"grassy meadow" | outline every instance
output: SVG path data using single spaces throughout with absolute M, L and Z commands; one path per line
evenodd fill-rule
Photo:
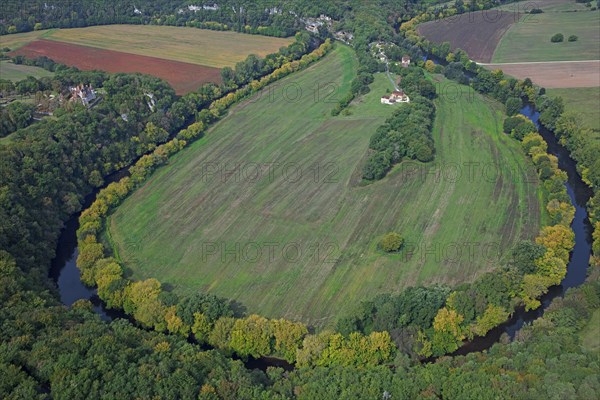
M 581 12 L 545 12 L 541 14 L 529 15 L 522 15 L 518 23 L 513 24 L 502 38 L 497 46 L 492 59 L 492 63 L 552 61 L 600 60 L 600 14 L 596 11 L 583 11 Z M 564 41 L 560 43 L 551 43 L 550 38 L 557 33 L 563 33 Z M 578 41 L 569 43 L 567 39 L 571 35 L 578 35 Z
M 566 111 L 572 111 L 580 114 L 582 118 L 581 121 L 585 126 L 595 130 L 600 131 L 600 116 L 598 112 L 600 108 L 600 87 L 591 87 L 589 88 L 548 89 L 547 90 L 548 95 L 552 97 L 563 97 Z
M 12 51 L 24 46 L 33 41 L 46 38 L 53 34 L 57 30 L 51 29 L 47 30 L 34 31 L 23 33 L 4 35 L 0 36 L 0 49 L 7 47 Z
M 596 351 L 600 350 L 600 309 L 596 309 L 593 313 L 590 320 L 587 325 L 580 333 L 580 335 L 583 347 L 590 351 Z
M 42 68 L 32 66 L 22 65 L 17 65 L 9 61 L 3 60 L 5 61 L 0 61 L 0 79 L 4 79 L 9 80 L 15 82 L 27 78 L 28 76 L 32 76 L 38 78 L 51 76 L 55 75 L 53 73 Z
M 440 94 L 434 131 L 436 160 L 426 165 L 413 162 L 400 164 L 383 180 L 365 186 L 360 179 L 370 137 L 397 106 L 380 105 L 380 97 L 392 87 L 386 76 L 378 73 L 369 93 L 350 106 L 351 115 L 330 116 L 337 100 L 348 92 L 358 64 L 351 48 L 339 45 L 333 53 L 308 69 L 288 77 L 238 105 L 203 138 L 172 158 L 169 165 L 160 169 L 113 213 L 108 224 L 108 234 L 119 257 L 126 262 L 134 279 L 155 278 L 182 295 L 204 290 L 239 302 L 250 312 L 302 321 L 321 327 L 329 325 L 360 301 L 381 292 L 394 292 L 411 285 L 452 284 L 474 280 L 478 275 L 497 266 L 516 240 L 533 237 L 539 226 L 539 204 L 536 180 L 523 176 L 529 165 L 518 144 L 502 133 L 502 107 L 442 78 L 437 78 Z M 401 233 L 407 239 L 403 250 L 390 256 L 377 249 L 378 238 L 391 230 Z

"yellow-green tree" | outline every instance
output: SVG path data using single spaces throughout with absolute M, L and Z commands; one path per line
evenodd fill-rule
M 269 320 L 261 316 L 253 314 L 244 319 L 237 319 L 234 324 L 231 334 L 231 339 L 230 343 L 231 349 L 241 356 L 251 356 L 255 358 L 271 354 L 271 336 Z
M 296 358 L 297 349 L 301 347 L 304 337 L 309 333 L 305 325 L 301 323 L 296 323 L 282 319 L 270 321 L 271 327 L 271 331 L 275 340 L 274 347 L 275 352 L 285 358 L 289 362 L 294 362 Z
M 471 328 L 472 333 L 479 336 L 483 336 L 489 331 L 493 328 L 497 326 L 508 319 L 509 313 L 502 308 L 502 307 L 491 304 L 489 304 L 485 311 L 483 315 L 478 317 L 476 322 Z
M 574 240 L 574 232 L 569 227 L 561 225 L 554 225 L 552 226 L 548 226 L 543 228 L 540 234 L 536 239 L 536 242 L 554 251 L 555 256 L 561 258 L 564 262 L 568 262 L 569 258 L 569 253 L 573 248 L 575 243 Z
M 541 304 L 538 298 L 547 292 L 550 285 L 549 278 L 538 274 L 528 274 L 524 276 L 520 294 L 525 306 L 526 311 L 537 309 Z
M 160 282 L 153 278 L 147 280 L 134 282 L 126 288 L 124 307 L 125 312 L 132 315 L 139 322 L 144 326 L 153 327 L 160 331 L 166 330 L 166 324 L 165 317 L 167 309 L 159 299 L 161 288 Z
M 454 310 L 445 307 L 440 309 L 434 319 L 433 326 L 434 331 L 432 340 L 431 341 L 433 355 L 439 355 L 453 352 L 457 349 L 465 338 L 465 330 L 462 324 L 464 317 Z
M 208 317 L 202 313 L 196 312 L 194 315 L 194 322 L 191 328 L 193 334 L 197 342 L 202 343 L 208 342 L 210 334 L 213 328 L 213 326 Z

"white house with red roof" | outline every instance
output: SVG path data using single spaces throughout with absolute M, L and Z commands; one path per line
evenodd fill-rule
M 398 91 L 394 91 L 388 96 L 382 96 L 381 99 L 381 104 L 385 104 L 392 105 L 398 103 L 409 103 L 410 101 L 409 97 L 402 91 L 404 90 L 400 90 Z

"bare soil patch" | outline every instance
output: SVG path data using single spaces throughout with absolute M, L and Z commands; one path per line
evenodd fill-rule
M 535 83 L 543 87 L 550 88 L 566 88 L 589 87 L 596 87 L 600 86 L 600 61 L 575 61 L 571 62 L 546 62 L 524 63 L 485 64 L 488 69 L 501 69 L 504 73 L 520 79 L 530 78 Z
M 176 61 L 167 60 L 154 57 L 136 55 L 127 53 L 47 40 L 36 40 L 17 50 L 11 55 L 21 55 L 31 58 L 45 56 L 57 62 L 84 70 L 102 70 L 113 73 L 131 73 L 138 72 L 158 77 L 168 82 L 175 90 L 178 95 L 185 94 L 198 89 L 202 84 L 209 82 L 221 83 L 220 69 Z
M 480 62 L 490 62 L 494 52 L 501 38 L 512 25 L 519 20 L 519 14 L 500 10 L 484 10 L 432 21 L 417 26 L 417 32 L 428 40 L 438 43 L 449 42 L 452 49 L 460 48 L 466 51 L 472 60 Z

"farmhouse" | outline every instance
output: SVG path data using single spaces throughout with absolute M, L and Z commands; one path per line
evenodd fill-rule
M 70 87 L 70 91 L 72 96 L 70 101 L 75 101 L 79 100 L 84 106 L 89 107 L 91 102 L 93 102 L 96 98 L 96 91 L 92 87 L 92 85 L 85 85 L 81 84 L 78 86 Z
M 401 61 L 402 65 L 402 67 L 406 67 L 405 68 L 409 67 L 411 60 L 409 56 L 408 55 L 404 55 L 406 56 L 403 56 Z
M 398 91 L 394 91 L 388 96 L 382 96 L 381 100 L 381 104 L 385 104 L 392 105 L 398 103 L 408 103 L 410 100 L 408 96 L 402 90 Z

